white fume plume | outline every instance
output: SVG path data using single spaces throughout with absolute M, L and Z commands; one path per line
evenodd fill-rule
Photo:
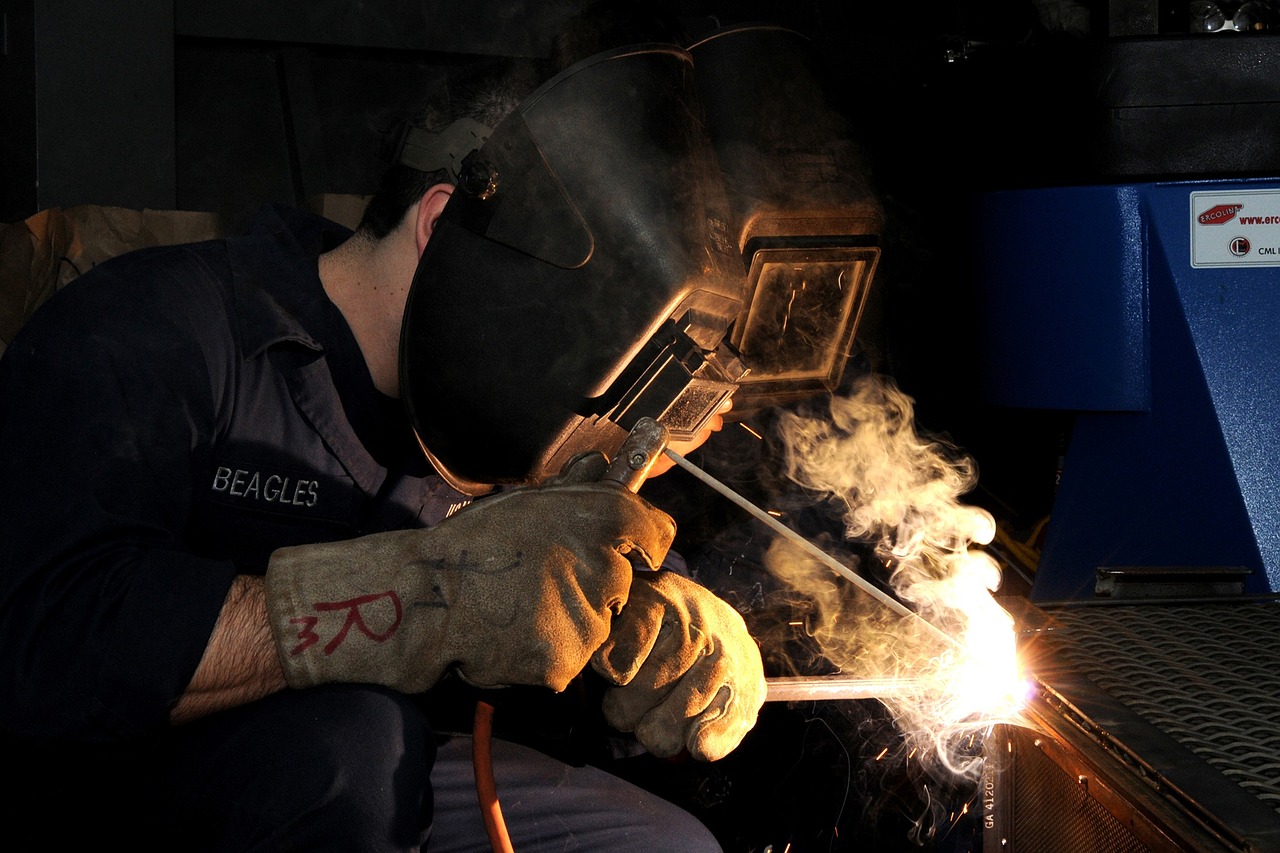
M 843 506 L 846 538 L 870 544 L 889 571 L 888 582 L 897 597 L 956 642 L 944 643 L 917 621 L 892 612 L 787 543 L 776 541 L 765 558 L 769 571 L 814 601 L 818 614 L 810 630 L 828 660 L 848 676 L 900 679 L 906 687 L 883 699 L 911 748 L 926 739 L 940 763 L 955 774 L 975 774 L 982 760 L 959 746 L 993 723 L 1015 718 L 1024 693 L 1017 666 L 1012 618 L 991 597 L 1000 584 L 1000 570 L 992 558 L 977 547 L 992 540 L 996 525 L 990 513 L 959 501 L 977 483 L 974 461 L 947 443 L 922 436 L 915 427 L 913 402 L 885 377 L 861 377 L 848 397 L 832 398 L 829 418 L 783 413 L 778 424 L 788 478 L 818 498 L 838 500 Z

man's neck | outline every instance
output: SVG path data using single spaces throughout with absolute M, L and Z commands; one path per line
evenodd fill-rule
M 394 232 L 380 241 L 356 235 L 319 258 L 319 276 L 327 294 L 345 318 L 361 350 L 376 388 L 388 396 L 399 397 L 398 351 L 400 331 L 405 303 L 415 264 L 409 264 L 416 256 L 416 249 L 398 245 L 406 235 Z

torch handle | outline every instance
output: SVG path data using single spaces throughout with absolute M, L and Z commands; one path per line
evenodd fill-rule
M 616 482 L 633 492 L 637 492 L 657 460 L 664 452 L 669 438 L 668 429 L 653 418 L 643 417 L 637 421 L 607 469 L 603 479 Z

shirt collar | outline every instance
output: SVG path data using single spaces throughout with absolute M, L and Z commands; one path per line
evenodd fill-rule
M 246 354 L 256 356 L 272 345 L 289 340 L 321 353 L 324 347 L 307 329 L 323 327 L 323 323 L 316 322 L 317 312 L 337 310 L 328 300 L 319 278 L 318 256 L 351 236 L 350 230 L 317 215 L 277 205 L 266 205 L 259 211 L 248 234 L 228 239 L 228 251 L 234 282 L 238 327 Z

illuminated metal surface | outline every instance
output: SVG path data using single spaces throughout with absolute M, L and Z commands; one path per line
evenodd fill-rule
M 1089 824 L 1077 829 L 1096 833 L 1105 822 L 1085 817 L 1085 812 L 1037 811 L 1025 805 L 1047 785 L 1062 795 L 1062 779 L 1077 780 L 1086 797 L 1143 839 L 1149 850 L 1197 850 L 1280 851 L 1280 675 L 1272 664 L 1275 639 L 1280 635 L 1280 604 L 1270 597 L 1229 601 L 1111 603 L 1043 609 L 1014 601 L 1007 604 L 1019 625 L 1021 657 L 1038 686 L 1017 734 L 1000 738 L 989 769 L 995 780 L 991 829 L 992 850 L 1044 851 L 1065 849 L 1041 844 L 1061 836 L 1074 821 Z M 1029 773 L 1043 757 L 1058 768 L 1054 773 Z M 997 758 L 1008 746 L 1009 762 Z
M 1060 658 L 1129 708 L 1191 750 L 1231 780 L 1280 812 L 1280 669 L 1275 665 L 1274 648 L 1280 633 L 1280 604 L 1242 605 L 1238 604 L 1169 606 L 1149 605 L 1085 608 L 1056 612 L 1053 617 L 1060 625 L 1056 650 Z

